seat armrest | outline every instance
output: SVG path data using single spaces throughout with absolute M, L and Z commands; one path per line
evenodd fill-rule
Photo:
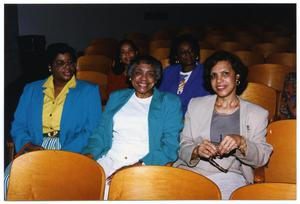
M 260 167 L 254 170 L 254 183 L 264 183 L 265 181 L 265 173 L 264 168 L 266 167 Z
M 165 164 L 165 166 L 170 166 L 171 168 L 174 162 L 167 162 L 169 163 Z

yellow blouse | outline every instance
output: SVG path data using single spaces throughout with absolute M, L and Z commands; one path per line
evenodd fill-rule
M 44 94 L 43 113 L 42 118 L 43 130 L 43 134 L 54 131 L 55 130 L 60 130 L 60 124 L 64 103 L 67 95 L 69 91 L 69 88 L 75 88 L 76 86 L 76 81 L 75 76 L 72 77 L 70 81 L 67 82 L 67 83 L 59 94 L 55 99 L 54 95 L 54 91 L 53 76 L 51 75 L 43 85 L 44 89 Z

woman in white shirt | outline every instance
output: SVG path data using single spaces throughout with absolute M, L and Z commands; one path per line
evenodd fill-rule
M 175 94 L 160 92 L 155 88 L 155 84 L 160 80 L 162 70 L 161 63 L 153 57 L 147 55 L 137 57 L 129 67 L 127 75 L 132 85 L 133 89 L 127 89 L 115 91 L 111 94 L 102 117 L 101 123 L 89 140 L 88 145 L 83 152 L 93 157 L 104 169 L 107 179 L 111 179 L 112 175 L 121 169 L 132 166 L 143 165 L 164 165 L 177 159 L 177 153 L 179 146 L 179 133 L 182 128 L 182 116 L 180 99 Z M 106 188 L 106 198 L 108 188 Z

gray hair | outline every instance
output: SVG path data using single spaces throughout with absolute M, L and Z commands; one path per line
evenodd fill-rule
M 155 71 L 156 81 L 159 81 L 161 79 L 162 73 L 162 66 L 160 62 L 161 61 L 159 61 L 153 57 L 149 55 L 140 55 L 135 58 L 129 66 L 127 72 L 127 76 L 131 78 L 134 70 L 139 64 L 143 63 L 151 65 L 154 69 Z

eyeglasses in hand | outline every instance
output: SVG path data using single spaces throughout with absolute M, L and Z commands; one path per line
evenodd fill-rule
M 209 163 L 221 171 L 225 173 L 229 172 L 228 171 L 228 169 L 226 169 L 219 165 L 214 159 L 216 157 L 220 158 L 222 157 L 218 154 L 215 156 L 213 156 L 209 157 L 208 162 L 209 160 Z M 219 142 L 210 142 L 213 144 L 218 148 L 218 147 L 221 142 L 223 138 L 223 134 L 220 134 L 220 138 Z
M 210 161 L 208 162 L 219 170 L 225 173 L 229 172 L 228 171 L 228 169 L 226 169 L 219 165 L 214 159 L 214 157 L 209 157 L 208 161 Z

